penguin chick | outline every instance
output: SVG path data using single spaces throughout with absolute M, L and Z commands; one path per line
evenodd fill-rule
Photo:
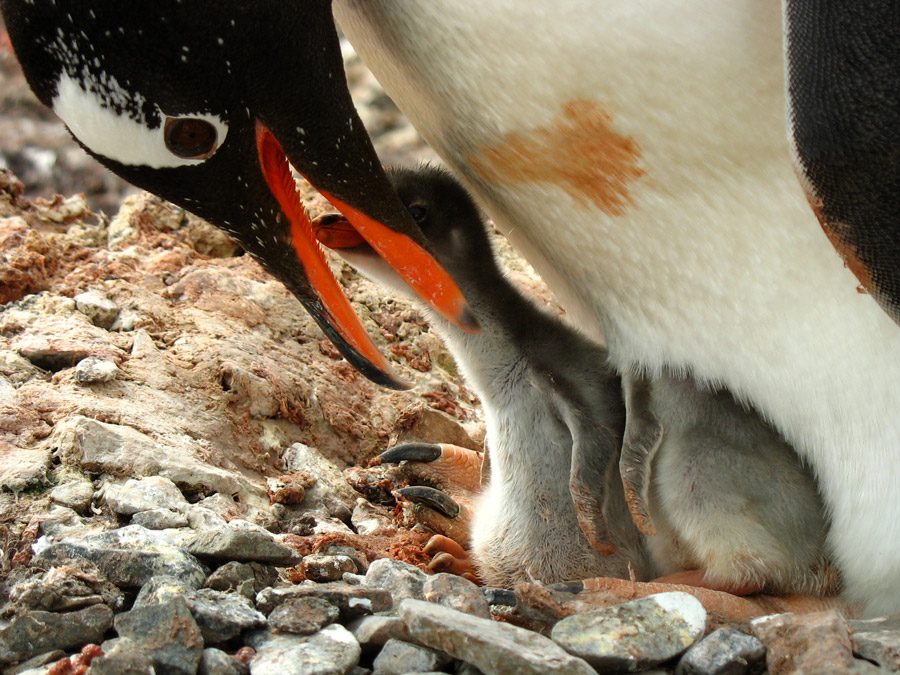
M 389 171 L 391 182 L 423 232 L 436 257 L 458 283 L 482 326 L 481 334 L 467 334 L 424 307 L 481 400 L 485 411 L 490 467 L 489 481 L 473 513 L 472 553 L 479 575 L 487 584 L 503 586 L 534 579 L 548 583 L 600 576 L 628 577 L 629 570 L 639 581 L 672 574 L 672 580 L 734 592 L 825 593 L 835 590 L 836 575 L 824 552 L 827 523 L 814 479 L 793 450 L 758 415 L 741 407 L 728 392 L 704 391 L 690 380 L 664 376 L 650 381 L 626 372 L 624 401 L 619 379 L 607 363 L 606 351 L 534 305 L 505 278 L 496 261 L 480 213 L 464 189 L 444 170 L 426 168 Z M 372 278 L 411 295 L 399 278 L 364 245 L 338 251 Z
M 640 528 L 647 536 L 644 541 L 657 575 L 672 575 L 663 580 L 679 581 L 740 594 L 754 593 L 832 595 L 839 590 L 840 578 L 825 549 L 829 522 L 812 473 L 785 441 L 754 412 L 740 405 L 728 391 L 704 390 L 689 380 L 663 375 L 648 380 L 627 371 L 622 375 L 628 418 L 620 467 L 628 502 Z
M 460 184 L 444 170 L 427 167 L 388 171 L 394 187 L 422 231 L 435 256 L 460 286 L 483 330 L 477 334 L 465 333 L 423 305 L 431 324 L 446 342 L 465 376 L 482 401 L 487 427 L 486 443 L 490 458 L 489 479 L 474 509 L 471 536 L 471 554 L 480 578 L 489 585 L 509 587 L 520 581 L 558 582 L 601 576 L 628 577 L 627 561 L 621 554 L 605 555 L 614 551 L 601 516 L 604 474 L 611 469 L 617 478 L 617 458 L 625 422 L 619 377 L 607 364 L 607 352 L 534 305 L 504 275 L 496 261 L 480 211 Z M 337 249 L 341 255 L 372 279 L 412 297 L 409 289 L 366 245 Z M 573 486 L 597 503 L 579 514 L 573 499 Z M 573 468 L 573 453 L 586 459 L 586 466 Z M 624 506 L 620 517 L 637 533 Z M 592 523 L 580 524 L 579 515 L 592 518 Z

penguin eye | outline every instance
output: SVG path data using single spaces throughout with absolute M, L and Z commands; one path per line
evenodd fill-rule
M 421 204 L 413 204 L 408 207 L 408 211 L 414 220 L 419 224 L 420 224 L 426 220 L 428 213 L 428 208 Z
M 205 159 L 212 155 L 217 147 L 217 132 L 215 127 L 208 121 L 196 118 L 168 118 L 165 123 L 164 136 L 167 148 L 178 157 L 193 159 Z

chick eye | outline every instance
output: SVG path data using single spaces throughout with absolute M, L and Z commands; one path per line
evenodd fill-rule
M 427 217 L 428 213 L 428 209 L 424 205 L 418 204 L 413 204 L 408 207 L 408 211 L 414 220 L 418 223 L 422 223 Z
M 168 118 L 165 123 L 164 134 L 166 146 L 174 154 L 179 157 L 193 159 L 205 159 L 212 155 L 217 147 L 217 132 L 215 127 L 208 121 L 196 118 Z

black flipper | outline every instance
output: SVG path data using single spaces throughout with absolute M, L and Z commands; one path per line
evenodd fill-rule
M 900 4 L 894 0 L 785 0 L 786 48 L 790 128 L 798 160 L 798 169 L 810 202 L 830 240 L 862 285 L 894 320 L 900 323 Z

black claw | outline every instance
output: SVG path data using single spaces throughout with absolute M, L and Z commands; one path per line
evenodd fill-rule
M 548 586 L 551 590 L 575 594 L 580 594 L 584 589 L 584 585 L 583 581 L 569 581 L 565 582 L 561 582 L 552 584 Z
M 435 460 L 441 456 L 442 452 L 440 444 L 421 442 L 412 442 L 392 447 L 385 451 L 378 456 L 383 463 L 399 463 L 402 461 L 411 461 L 430 462 Z
M 446 493 L 440 490 L 434 488 L 423 486 L 407 486 L 395 491 L 406 500 L 426 506 L 440 513 L 449 518 L 454 518 L 459 514 L 460 508 L 458 504 Z

